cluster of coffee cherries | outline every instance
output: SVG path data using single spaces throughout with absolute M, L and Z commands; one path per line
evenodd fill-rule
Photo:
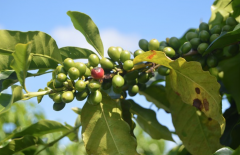
M 131 58 L 136 56 L 145 52 L 145 51 L 140 49 L 135 51 L 133 55 L 129 50 L 124 50 L 120 47 L 112 47 L 114 46 L 108 48 L 108 52 L 109 58 L 103 57 L 101 59 L 95 54 L 89 55 L 87 64 L 80 62 L 74 62 L 74 60 L 70 58 L 67 58 L 64 60 L 62 65 L 57 66 L 55 70 L 53 71 L 52 80 L 48 82 L 47 87 L 53 89 L 49 95 L 49 97 L 54 101 L 53 109 L 57 111 L 61 110 L 65 107 L 66 103 L 72 102 L 76 98 L 79 102 L 87 98 L 87 103 L 94 105 L 98 105 L 102 100 L 102 95 L 101 90 L 106 91 L 110 90 L 119 96 L 119 98 L 126 98 L 128 92 L 129 96 L 135 96 L 140 90 L 144 90 L 146 88 L 146 84 L 153 75 L 154 69 L 155 64 L 149 63 L 142 63 L 140 68 L 134 68 L 133 59 Z M 159 74 L 164 75 L 168 75 L 170 71 L 168 68 L 159 69 Z
M 174 60 L 181 56 L 182 56 L 188 61 L 196 61 L 200 62 L 204 70 L 209 70 L 212 75 L 219 77 L 218 73 L 222 70 L 217 67 L 219 61 L 223 60 L 230 57 L 234 56 L 239 53 L 239 44 L 235 44 L 224 47 L 225 48 L 215 50 L 208 54 L 203 56 L 204 53 L 211 43 L 215 40 L 222 34 L 233 30 L 237 26 L 238 22 L 232 17 L 228 17 L 225 22 L 227 24 L 222 27 L 220 23 L 215 25 L 210 28 L 208 24 L 203 22 L 199 24 L 199 28 L 194 31 L 188 32 L 185 36 L 187 41 L 181 44 L 181 42 L 177 37 L 166 38 L 166 41 L 159 42 L 157 39 L 153 39 L 148 42 L 148 41 L 142 38 L 139 42 L 139 46 L 142 50 L 146 51 L 153 50 L 162 51 L 169 57 Z M 162 65 L 159 69 L 164 71 L 162 73 L 163 75 L 165 70 L 167 74 L 171 71 Z

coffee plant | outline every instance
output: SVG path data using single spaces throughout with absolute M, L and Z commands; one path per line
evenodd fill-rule
M 46 33 L 38 31 L 20 32 L 21 31 L 0 30 L 0 92 L 0 115 L 8 111 L 14 102 L 36 97 L 39 104 L 44 96 L 52 98 L 53 110 L 58 111 L 62 110 L 66 104 L 71 104 L 75 97 L 78 101 L 85 101 L 83 108 L 72 108 L 78 115 L 75 126 L 70 125 L 48 120 L 41 120 L 25 128 L 16 130 L 0 141 L 0 155 L 6 155 L 13 154 L 31 148 L 41 148 L 34 154 L 39 154 L 53 144 L 42 141 L 41 137 L 48 133 L 63 132 L 56 142 L 66 136 L 72 141 L 77 141 L 78 128 L 82 126 L 82 137 L 87 153 L 93 155 L 121 155 L 135 155 L 139 154 L 136 150 L 137 145 L 134 130 L 136 123 L 153 139 L 161 139 L 173 141 L 172 134 L 178 135 L 183 144 L 172 149 L 167 155 L 186 155 L 190 154 L 199 155 L 240 154 L 240 132 L 239 128 L 240 116 L 240 87 L 239 83 L 240 75 L 240 56 L 239 52 L 240 30 L 240 15 L 239 8 L 240 2 L 235 0 L 216 0 L 212 7 L 212 15 L 209 22 L 201 22 L 198 28 L 189 29 L 181 38 L 171 37 L 161 41 L 154 39 L 149 40 L 142 39 L 138 41 L 139 48 L 133 53 L 121 47 L 107 47 L 108 56 L 104 55 L 104 50 L 98 28 L 89 16 L 81 12 L 71 11 L 67 12 L 75 28 L 84 35 L 88 43 L 94 47 L 96 52 L 81 47 L 66 47 L 58 48 L 54 39 Z M 172 121 L 175 128 L 174 132 L 170 131 L 167 127 L 160 124 L 156 118 L 156 112 L 150 109 L 146 109 L 127 97 L 136 95 L 138 93 L 145 96 L 148 101 L 153 103 L 159 108 L 163 109 L 172 116 Z M 39 76 L 52 72 L 52 78 L 47 80 L 45 85 L 36 92 L 29 92 L 25 85 L 25 80 L 29 77 Z M 222 114 L 222 99 L 227 99 L 231 106 Z M 10 87 L 13 93 L 7 94 L 2 91 Z M 87 59 L 88 63 L 80 63 L 77 59 Z M 31 70 L 38 70 L 37 73 L 28 72 Z M 165 85 L 159 83 L 165 81 Z M 17 81 L 21 85 L 16 85 Z

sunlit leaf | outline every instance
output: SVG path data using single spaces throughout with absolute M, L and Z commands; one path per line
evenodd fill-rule
M 13 58 L 10 54 L 14 53 L 15 51 L 15 45 L 19 43 L 26 44 L 30 42 L 31 42 L 32 47 L 31 49 L 31 53 L 33 53 L 33 59 L 30 65 L 29 69 L 51 68 L 55 68 L 56 67 L 58 63 L 62 63 L 62 59 L 59 50 L 55 41 L 52 37 L 45 33 L 38 31 L 32 31 L 24 32 L 16 31 L 4 30 L 0 30 L 0 49 L 5 49 L 6 51 L 4 52 L 9 52 L 9 55 L 1 55 L 0 60 L 0 71 L 2 70 L 11 69 L 10 66 L 11 62 Z
M 41 96 L 37 96 L 37 100 L 39 104 L 41 102 L 44 95 L 39 95 Z M 38 92 L 41 92 L 46 90 L 40 89 L 39 88 Z
M 137 116 L 136 120 L 140 127 L 146 132 L 154 139 L 163 139 L 173 141 L 171 133 L 167 127 L 160 124 L 157 119 L 156 117 L 156 113 L 152 110 L 150 109 L 146 109 L 140 106 L 132 100 L 128 100 L 131 105 L 131 109 L 132 113 L 136 114 Z
M 75 11 L 68 11 L 67 13 L 69 17 L 70 17 L 75 28 L 76 29 L 80 31 L 85 37 L 88 43 L 94 47 L 98 53 L 102 56 L 104 56 L 104 52 L 103 45 L 102 41 L 100 37 L 99 31 L 96 25 L 89 16 L 83 13 Z
M 20 86 L 13 85 L 12 88 L 12 93 L 11 95 L 9 94 L 0 93 L 0 115 L 5 112 L 9 110 L 12 104 L 17 101 L 22 99 L 23 98 L 23 94 L 22 87 Z
M 131 136 L 130 131 L 130 127 L 121 117 L 122 112 L 118 102 L 116 100 L 112 99 L 103 92 L 102 91 L 103 98 L 102 102 L 98 105 L 92 105 L 86 102 L 82 110 L 82 132 L 83 140 L 85 144 L 86 150 L 88 154 L 109 154 L 118 155 L 122 154 L 127 155 L 137 155 L 136 148 L 136 142 L 135 138 Z
M 171 86 L 167 85 L 166 88 L 167 95 L 170 103 L 170 109 L 172 117 L 173 124 L 175 128 L 177 134 L 183 143 L 183 144 L 191 154 L 198 155 L 211 155 L 217 150 L 221 147 L 219 139 L 220 139 L 221 135 L 221 130 L 219 125 L 217 121 L 214 120 L 207 117 L 204 113 L 200 111 L 196 108 L 185 103 L 181 100 L 180 96 L 179 96 L 172 90 Z
M 15 71 L 17 75 L 19 81 L 23 88 L 26 90 L 25 85 L 25 79 L 27 76 L 27 72 L 30 64 L 32 60 L 32 54 L 30 54 L 31 47 L 28 47 L 32 45 L 28 44 L 20 44 L 20 43 L 15 46 L 15 51 L 12 55 L 14 59 L 11 63 L 11 66 Z
M 77 47 L 73 47 L 67 46 L 69 47 L 64 47 L 60 48 L 60 52 L 63 60 L 66 58 L 79 59 L 88 59 L 88 57 L 92 54 L 94 54 L 94 52 L 88 49 Z

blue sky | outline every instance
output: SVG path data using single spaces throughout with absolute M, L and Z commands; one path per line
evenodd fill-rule
M 210 7 L 214 0 L 180 0 L 157 0 L 147 1 L 139 0 L 125 1 L 127 0 L 115 1 L 106 0 L 104 1 L 75 1 L 71 0 L 67 1 L 58 1 L 54 0 L 50 1 L 34 1 L 26 0 L 24 1 L 1 1 L 0 18 L 0 29 L 27 31 L 31 31 L 36 30 L 45 32 L 51 35 L 56 41 L 59 47 L 68 46 L 75 46 L 93 49 L 84 39 L 80 32 L 79 32 L 74 29 L 70 19 L 67 15 L 66 12 L 70 10 L 83 12 L 87 14 L 91 17 L 98 27 L 104 44 L 105 52 L 109 46 L 120 46 L 133 52 L 138 49 L 138 40 L 143 38 L 149 40 L 155 38 L 160 41 L 165 40 L 166 37 L 180 37 L 190 28 L 198 28 L 200 21 L 207 22 L 211 15 Z M 84 103 L 75 101 L 69 104 L 60 112 L 56 112 L 52 110 L 52 102 L 48 97 L 44 97 L 43 102 L 38 106 L 43 108 L 46 114 L 48 119 L 54 120 L 58 120 L 62 122 L 67 122 L 72 125 L 73 125 L 77 115 L 71 111 L 71 107 L 82 107 Z M 47 81 L 51 80 L 51 75 L 45 75 L 45 76 L 33 78 L 28 78 L 26 81 L 27 89 L 30 91 L 36 91 L 40 88 L 45 88 Z M 171 122 L 171 118 L 169 114 L 166 114 L 162 109 L 157 113 L 158 121 L 170 128 L 170 130 L 174 130 Z M 134 99 L 135 101 L 145 107 L 149 107 L 150 105 L 143 96 L 137 95 Z M 174 143 L 169 142 L 168 144 L 172 146 Z M 151 107 L 156 111 L 156 107 Z M 36 102 L 36 99 L 30 100 Z

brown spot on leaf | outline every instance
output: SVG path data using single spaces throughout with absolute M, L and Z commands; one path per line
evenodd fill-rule
M 150 55 L 146 58 L 148 59 L 151 59 L 157 54 L 155 50 L 151 50 L 151 52 L 154 53 Z
M 197 86 L 195 89 L 195 90 L 197 94 L 200 94 L 200 90 Z
M 175 92 L 179 97 L 180 95 L 180 93 L 176 92 Z
M 202 104 L 201 100 L 197 99 L 194 99 L 193 102 L 193 106 L 194 106 L 199 110 L 203 109 L 202 108 Z
M 209 109 L 209 101 L 208 103 L 207 99 L 203 99 L 203 104 L 206 111 L 210 110 Z
M 211 121 L 213 119 L 209 117 L 208 120 Z

